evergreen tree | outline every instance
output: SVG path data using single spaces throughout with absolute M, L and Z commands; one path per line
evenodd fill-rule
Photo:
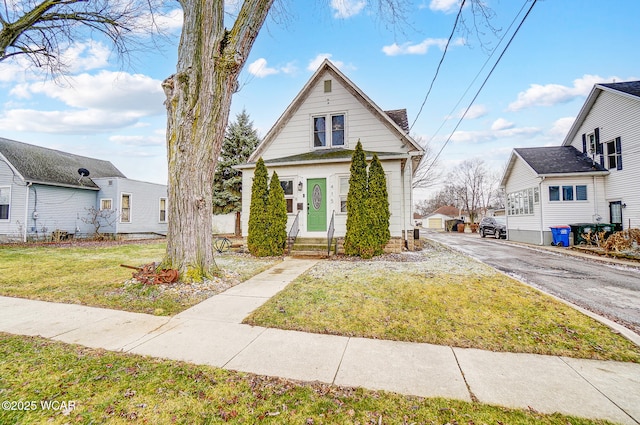
M 252 187 L 251 201 L 248 228 L 247 244 L 250 252 L 256 256 L 264 256 L 268 255 L 267 240 L 268 219 L 267 210 L 268 188 L 268 172 L 266 167 L 262 158 L 260 158 L 256 165 Z
M 274 172 L 270 182 L 267 206 L 267 216 L 269 223 L 266 237 L 269 245 L 270 256 L 279 256 L 283 255 L 287 237 L 286 229 L 287 221 L 287 209 L 284 191 L 280 183 L 277 173 Z
M 257 130 L 253 128 L 253 124 L 244 108 L 241 113 L 236 115 L 236 121 L 228 125 L 220 154 L 216 167 L 213 190 L 213 214 L 224 214 L 241 211 L 241 202 L 242 177 L 241 172 L 231 167 L 246 163 L 248 158 L 258 145 L 259 141 Z
M 390 238 L 389 224 L 390 214 L 385 172 L 375 152 L 372 161 L 369 167 L 368 178 L 368 206 L 367 211 L 369 215 L 368 219 L 370 231 L 371 229 L 375 243 L 373 247 L 374 250 L 373 255 L 379 255 L 383 253 L 384 246 L 387 244 Z
M 350 169 L 349 190 L 347 196 L 347 213 L 346 232 L 344 245 L 345 255 L 358 255 L 366 257 L 370 257 L 373 253 L 368 253 L 366 247 L 372 245 L 370 240 L 372 238 L 368 228 L 367 199 L 368 195 L 367 180 L 367 168 L 366 157 L 360 141 L 358 141 L 356 148 L 352 156 Z

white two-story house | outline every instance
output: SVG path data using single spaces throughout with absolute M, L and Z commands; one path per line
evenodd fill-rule
M 552 239 L 550 227 L 580 223 L 612 223 L 617 229 L 640 228 L 640 81 L 595 85 L 560 147 L 514 148 L 501 183 L 507 198 L 507 223 L 509 239 L 536 244 L 550 244 Z
M 295 223 L 299 229 L 299 237 L 325 238 L 333 221 L 335 231 L 334 236 L 341 237 L 346 234 L 346 199 L 349 187 L 350 161 L 357 142 L 361 141 L 368 161 L 377 154 L 386 173 L 391 215 L 390 222 L 391 235 L 397 246 L 410 245 L 413 237 L 412 179 L 424 152 L 420 145 L 409 135 L 406 110 L 383 111 L 330 61 L 325 60 L 266 135 L 246 164 L 237 167 L 243 171 L 242 228 L 243 234 L 247 235 L 250 210 L 252 180 L 256 163 L 262 156 L 270 175 L 276 170 L 284 190 L 288 213 L 288 229 Z

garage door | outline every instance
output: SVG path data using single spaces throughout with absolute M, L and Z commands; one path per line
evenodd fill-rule
M 433 229 L 442 229 L 443 227 L 441 218 L 429 218 L 428 221 L 428 228 Z

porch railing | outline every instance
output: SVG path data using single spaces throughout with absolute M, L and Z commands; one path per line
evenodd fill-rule
M 299 221 L 300 211 L 298 211 L 295 218 L 293 223 L 288 233 L 287 239 L 288 243 L 288 251 L 289 255 L 291 253 L 291 249 L 296 239 L 299 232 Z
M 335 228 L 334 223 L 335 211 L 333 211 L 327 234 L 327 255 L 331 255 L 331 246 L 334 234 Z

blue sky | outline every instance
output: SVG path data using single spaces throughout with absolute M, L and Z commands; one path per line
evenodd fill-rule
M 412 129 L 412 134 L 430 143 L 437 152 L 451 135 L 451 140 L 443 150 L 439 166 L 446 171 L 465 159 L 480 157 L 496 172 L 503 169 L 512 148 L 560 144 L 594 83 L 640 79 L 640 33 L 637 29 L 640 4 L 637 0 L 539 0 L 457 131 L 451 132 L 512 33 L 507 29 L 522 7 L 529 8 L 531 0 L 485 0 L 496 14 L 492 24 L 502 30 L 503 42 L 488 32 L 483 38 L 484 46 L 474 34 L 456 33 L 424 109 Z M 382 109 L 407 108 L 410 124 L 415 120 L 442 54 L 443 44 L 452 29 L 458 7 L 458 0 L 409 0 L 408 22 L 395 30 L 374 11 L 373 0 L 283 0 L 286 15 L 274 14 L 260 34 L 240 78 L 240 90 L 233 99 L 231 119 L 245 107 L 261 135 L 265 134 L 309 78 L 324 57 L 328 57 Z M 166 183 L 165 114 L 161 81 L 175 71 L 181 14 L 171 1 L 163 22 L 173 35 L 161 49 L 134 54 L 131 64 L 123 67 L 100 40 L 78 40 L 65 51 L 72 63 L 69 78 L 55 82 L 29 70 L 20 62 L 0 62 L 0 137 L 8 138 L 111 161 L 130 178 Z M 418 199 L 428 196 L 428 191 L 415 194 Z M 497 47 L 491 58 L 486 49 Z M 464 16 L 471 20 L 468 7 Z

